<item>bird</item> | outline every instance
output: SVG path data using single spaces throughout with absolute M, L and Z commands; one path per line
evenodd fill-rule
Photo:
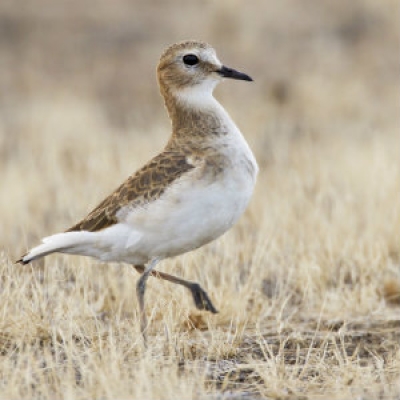
M 43 238 L 42 243 L 28 251 L 16 263 L 26 264 L 55 252 L 93 257 L 103 262 L 118 262 L 130 264 L 141 275 L 137 282 L 136 291 L 139 308 L 141 334 L 146 344 L 147 321 L 145 311 L 145 295 L 146 283 L 150 275 L 183 286 L 189 290 L 197 309 L 218 313 L 207 292 L 199 284 L 155 269 L 161 261 L 197 249 L 221 236 L 233 226 L 246 209 L 255 187 L 258 167 L 255 157 L 239 129 L 226 111 L 213 95 L 214 88 L 225 78 L 246 81 L 253 81 L 249 75 L 226 66 L 219 60 L 213 47 L 203 41 L 187 40 L 169 46 L 161 55 L 157 68 L 157 77 L 160 91 L 172 124 L 172 132 L 163 150 L 133 174 L 84 218 L 65 231 Z

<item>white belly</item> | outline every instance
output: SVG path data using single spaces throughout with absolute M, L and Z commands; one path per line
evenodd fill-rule
M 171 213 L 165 222 L 164 226 L 155 233 L 154 242 L 160 234 L 164 239 L 155 245 L 154 251 L 162 256 L 173 256 L 199 247 L 215 239 L 227 231 L 238 219 L 245 209 L 251 196 L 252 190 L 249 185 L 244 185 L 237 181 L 227 180 L 220 182 L 216 182 L 205 187 L 202 186 L 190 188 L 186 193 L 179 196 L 180 200 L 178 204 L 178 208 Z
M 127 242 L 126 251 L 127 262 L 136 262 L 132 259 L 141 258 L 147 258 L 143 263 L 154 257 L 164 258 L 174 256 L 197 248 L 215 239 L 227 231 L 238 219 L 245 209 L 253 191 L 255 179 L 247 174 L 236 170 L 227 173 L 223 179 L 211 182 L 196 181 L 192 182 L 188 180 L 176 185 L 168 191 L 159 199 L 140 210 L 136 210 L 127 216 L 127 223 L 132 227 L 133 231 L 131 243 Z

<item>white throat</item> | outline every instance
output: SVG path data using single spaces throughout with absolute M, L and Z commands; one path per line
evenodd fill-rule
M 191 86 L 180 90 L 176 94 L 177 101 L 186 106 L 192 107 L 198 109 L 211 109 L 220 108 L 221 106 L 217 100 L 213 97 L 213 91 L 216 86 L 219 82 L 219 80 L 210 80 L 205 81 L 200 84 Z

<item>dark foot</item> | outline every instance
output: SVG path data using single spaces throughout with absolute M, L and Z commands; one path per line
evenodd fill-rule
M 197 309 L 209 311 L 213 313 L 218 313 L 218 312 L 212 303 L 207 293 L 202 289 L 200 285 L 196 283 L 192 283 L 189 288 L 191 291 L 195 305 L 196 305 Z

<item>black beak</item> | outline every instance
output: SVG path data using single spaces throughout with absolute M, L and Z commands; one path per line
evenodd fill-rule
M 228 78 L 230 78 L 238 80 L 253 81 L 253 79 L 249 76 L 248 75 L 235 70 L 225 66 L 222 66 L 217 72 L 222 76 Z

